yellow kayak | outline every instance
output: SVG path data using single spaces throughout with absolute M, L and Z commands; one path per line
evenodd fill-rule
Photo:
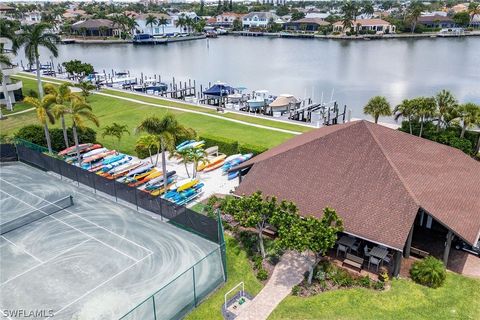
M 141 174 L 135 175 L 133 178 L 136 180 L 140 180 L 150 175 L 155 173 L 156 172 L 160 172 L 155 168 L 152 169 L 152 170 L 145 172 Z
M 222 154 L 210 160 L 205 161 L 207 162 L 202 162 L 197 165 L 197 171 L 201 171 L 210 166 L 212 166 L 222 161 L 226 158 L 226 154 Z
M 176 191 L 179 192 L 180 192 L 187 189 L 192 187 L 198 183 L 200 181 L 197 179 L 191 179 L 191 180 L 185 183 L 183 183 L 179 186 L 178 186 Z
M 165 192 L 165 188 L 162 187 L 162 188 L 157 189 L 149 193 L 153 196 L 157 196 L 161 195 Z M 173 183 L 168 185 L 167 186 L 167 190 L 172 186 L 175 184 Z

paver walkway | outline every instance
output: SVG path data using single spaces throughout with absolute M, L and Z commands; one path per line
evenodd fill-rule
M 292 288 L 303 280 L 304 274 L 314 262 L 313 254 L 290 252 L 284 254 L 279 262 L 276 266 L 271 277 L 266 285 L 258 295 L 254 298 L 252 302 L 248 304 L 247 308 L 240 313 L 236 320 L 259 320 L 266 319 L 279 303 L 287 296 L 291 293 Z

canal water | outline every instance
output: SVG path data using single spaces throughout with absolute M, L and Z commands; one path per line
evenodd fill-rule
M 214 39 L 206 39 L 153 46 L 137 46 L 130 44 L 101 45 L 95 44 L 59 45 L 59 62 L 75 59 L 91 63 L 97 71 L 128 70 L 131 74 L 139 76 L 142 72 L 146 75 L 160 74 L 162 78 L 170 80 L 174 75 L 177 80 L 193 79 L 204 85 L 209 82 L 222 81 L 236 87 L 246 87 L 248 91 L 266 89 L 274 94 L 289 93 L 301 97 L 312 97 L 315 101 L 330 100 L 332 95 L 342 105 L 347 104 L 355 117 L 363 117 L 362 108 L 369 98 L 376 95 L 386 96 L 393 106 L 405 99 L 423 95 L 432 95 L 442 89 L 451 90 L 461 102 L 469 101 L 480 103 L 480 37 L 411 39 L 365 40 L 350 41 L 340 40 L 288 39 L 259 37 L 242 37 L 227 36 Z M 46 63 L 49 58 L 49 53 L 43 55 L 42 63 Z

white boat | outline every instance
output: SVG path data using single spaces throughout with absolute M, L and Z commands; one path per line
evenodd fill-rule
M 269 104 L 273 99 L 269 96 L 269 92 L 266 90 L 258 90 L 253 92 L 254 95 L 252 99 L 247 100 L 247 104 L 252 112 L 253 111 L 254 111 L 269 105 Z
M 107 80 L 107 85 L 113 87 L 120 87 L 132 85 L 136 84 L 136 78 L 134 77 L 128 76 L 128 74 L 124 73 L 118 73 L 112 78 Z

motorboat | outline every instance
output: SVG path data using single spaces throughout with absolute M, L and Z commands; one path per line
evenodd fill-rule
M 270 93 L 266 90 L 258 90 L 253 92 L 253 98 L 248 100 L 247 99 L 247 104 L 250 110 L 251 111 L 255 111 L 259 109 L 269 105 L 273 100 L 273 98 L 268 94 Z
M 147 80 L 142 84 L 134 85 L 133 89 L 138 92 L 158 92 L 167 91 L 168 89 L 168 85 L 162 82 L 159 82 L 155 80 Z
M 299 102 L 293 95 L 289 94 L 281 94 L 271 103 L 269 104 L 268 108 L 271 113 L 275 113 L 278 112 L 283 113 L 289 110 L 292 110 L 296 108 L 299 103 Z

